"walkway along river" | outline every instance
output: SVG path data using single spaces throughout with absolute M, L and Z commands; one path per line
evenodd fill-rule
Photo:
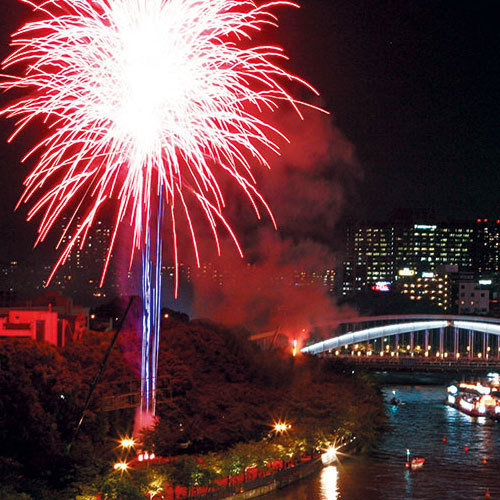
M 463 500 L 484 499 L 488 487 L 491 500 L 500 500 L 500 423 L 470 417 L 444 405 L 446 379 L 440 385 L 385 385 L 384 390 L 391 429 L 385 435 L 376 452 L 367 457 L 341 458 L 339 464 L 325 468 L 319 473 L 286 488 L 263 497 L 267 500 Z M 422 469 L 411 471 L 404 468 L 407 448 L 415 455 L 426 457 L 426 462 Z M 393 395 L 393 389 L 403 404 L 394 408 L 389 402 Z M 469 451 L 464 451 L 467 444 Z

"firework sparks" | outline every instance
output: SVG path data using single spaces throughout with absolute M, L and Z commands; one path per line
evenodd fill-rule
M 41 217 L 37 242 L 44 240 L 58 218 L 64 213 L 80 213 L 80 227 L 67 227 L 65 233 L 73 236 L 62 250 L 51 276 L 67 259 L 76 241 L 84 242 L 93 222 L 110 199 L 119 200 L 110 247 L 102 275 L 104 279 L 120 224 L 127 223 L 133 227 L 132 254 L 146 243 L 149 221 L 155 212 L 152 201 L 161 192 L 165 203 L 186 212 L 197 259 L 196 234 L 187 208 L 194 202 L 202 209 L 212 230 L 219 252 L 218 229 L 224 226 L 238 246 L 236 237 L 223 217 L 224 197 L 218 182 L 218 174 L 228 172 L 248 197 L 259 218 L 259 204 L 272 216 L 266 203 L 256 189 L 249 158 L 267 166 L 263 150 L 279 151 L 276 142 L 281 133 L 259 117 L 263 110 L 275 110 L 285 100 L 299 111 L 296 102 L 280 82 L 293 81 L 307 84 L 278 65 L 285 57 L 280 47 L 250 45 L 251 35 L 269 25 L 276 26 L 276 18 L 271 11 L 279 5 L 296 5 L 285 1 L 270 2 L 258 8 L 253 2 L 242 0 L 53 0 L 40 1 L 20 0 L 36 9 L 43 19 L 28 23 L 13 34 L 13 53 L 3 61 L 3 70 L 24 69 L 22 76 L 2 75 L 0 88 L 20 87 L 30 90 L 30 94 L 0 111 L 5 116 L 18 118 L 11 140 L 35 119 L 44 119 L 50 133 L 24 157 L 37 156 L 37 164 L 25 181 L 25 190 L 20 201 L 33 203 L 27 218 Z
M 307 83 L 283 70 L 278 63 L 286 58 L 279 47 L 251 45 L 252 34 L 278 22 L 272 10 L 280 5 L 297 6 L 287 1 L 273 1 L 259 7 L 247 0 L 19 0 L 35 9 L 38 19 L 21 27 L 12 37 L 13 53 L 3 61 L 3 72 L 21 69 L 21 77 L 6 73 L 0 77 L 0 89 L 24 88 L 29 94 L 0 111 L 1 115 L 18 120 L 10 141 L 33 121 L 43 120 L 49 133 L 27 153 L 23 161 L 33 156 L 38 160 L 25 181 L 25 189 L 19 203 L 31 203 L 28 219 L 41 218 L 36 243 L 44 240 L 60 216 L 69 215 L 70 224 L 64 230 L 59 245 L 70 235 L 48 280 L 68 258 L 77 240 L 83 246 L 93 223 L 111 199 L 117 202 L 111 241 L 102 274 L 102 284 L 120 227 L 125 223 L 133 228 L 130 263 L 137 249 L 142 249 L 143 323 L 141 409 L 154 413 L 161 299 L 162 227 L 164 206 L 168 206 L 173 241 L 177 288 L 177 261 L 176 206 L 185 213 L 199 266 L 196 233 L 188 208 L 194 203 L 204 212 L 219 251 L 218 229 L 224 227 L 242 254 L 235 235 L 223 215 L 225 200 L 219 184 L 220 175 L 229 174 L 240 187 L 260 219 L 262 206 L 274 222 L 270 209 L 255 186 L 250 163 L 267 166 L 264 151 L 278 152 L 277 140 L 285 137 L 261 117 L 264 110 L 275 110 L 283 100 L 299 112 L 298 103 L 280 82 L 297 82 L 311 88 Z

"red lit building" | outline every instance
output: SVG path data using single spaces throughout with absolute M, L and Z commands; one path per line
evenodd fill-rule
M 73 305 L 72 299 L 63 296 L 58 292 L 47 291 L 45 295 L 23 303 L 0 309 L 0 338 L 22 337 L 40 341 L 44 341 L 63 348 L 66 343 L 78 340 L 87 327 L 89 309 Z

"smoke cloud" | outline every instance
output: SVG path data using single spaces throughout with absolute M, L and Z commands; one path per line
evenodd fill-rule
M 337 307 L 324 284 L 325 270 L 333 270 L 337 258 L 332 249 L 336 248 L 335 228 L 341 216 L 343 206 L 361 175 L 353 146 L 336 127 L 331 116 L 312 110 L 306 110 L 303 122 L 294 112 L 275 114 L 273 123 L 289 137 L 290 143 L 282 145 L 280 157 L 269 155 L 270 171 L 261 168 L 256 175 L 259 189 L 270 206 L 278 224 L 278 230 L 274 232 L 270 219 L 257 221 L 248 201 L 230 185 L 224 187 L 229 202 L 225 214 L 239 237 L 245 256 L 242 260 L 229 241 L 222 241 L 222 256 L 216 256 L 213 243 L 202 238 L 200 246 L 202 261 L 212 263 L 191 275 L 194 285 L 194 316 L 205 317 L 230 325 L 242 325 L 257 331 L 277 329 L 293 338 L 297 338 L 315 324 L 327 322 L 331 319 L 352 314 Z

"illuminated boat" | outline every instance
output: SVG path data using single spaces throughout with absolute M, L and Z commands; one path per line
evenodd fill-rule
M 500 393 L 498 384 L 492 381 L 485 385 L 478 383 L 467 383 L 453 384 L 447 387 L 447 391 L 448 395 L 445 404 L 451 406 L 468 415 L 476 417 L 486 417 L 496 419 L 500 419 Z

